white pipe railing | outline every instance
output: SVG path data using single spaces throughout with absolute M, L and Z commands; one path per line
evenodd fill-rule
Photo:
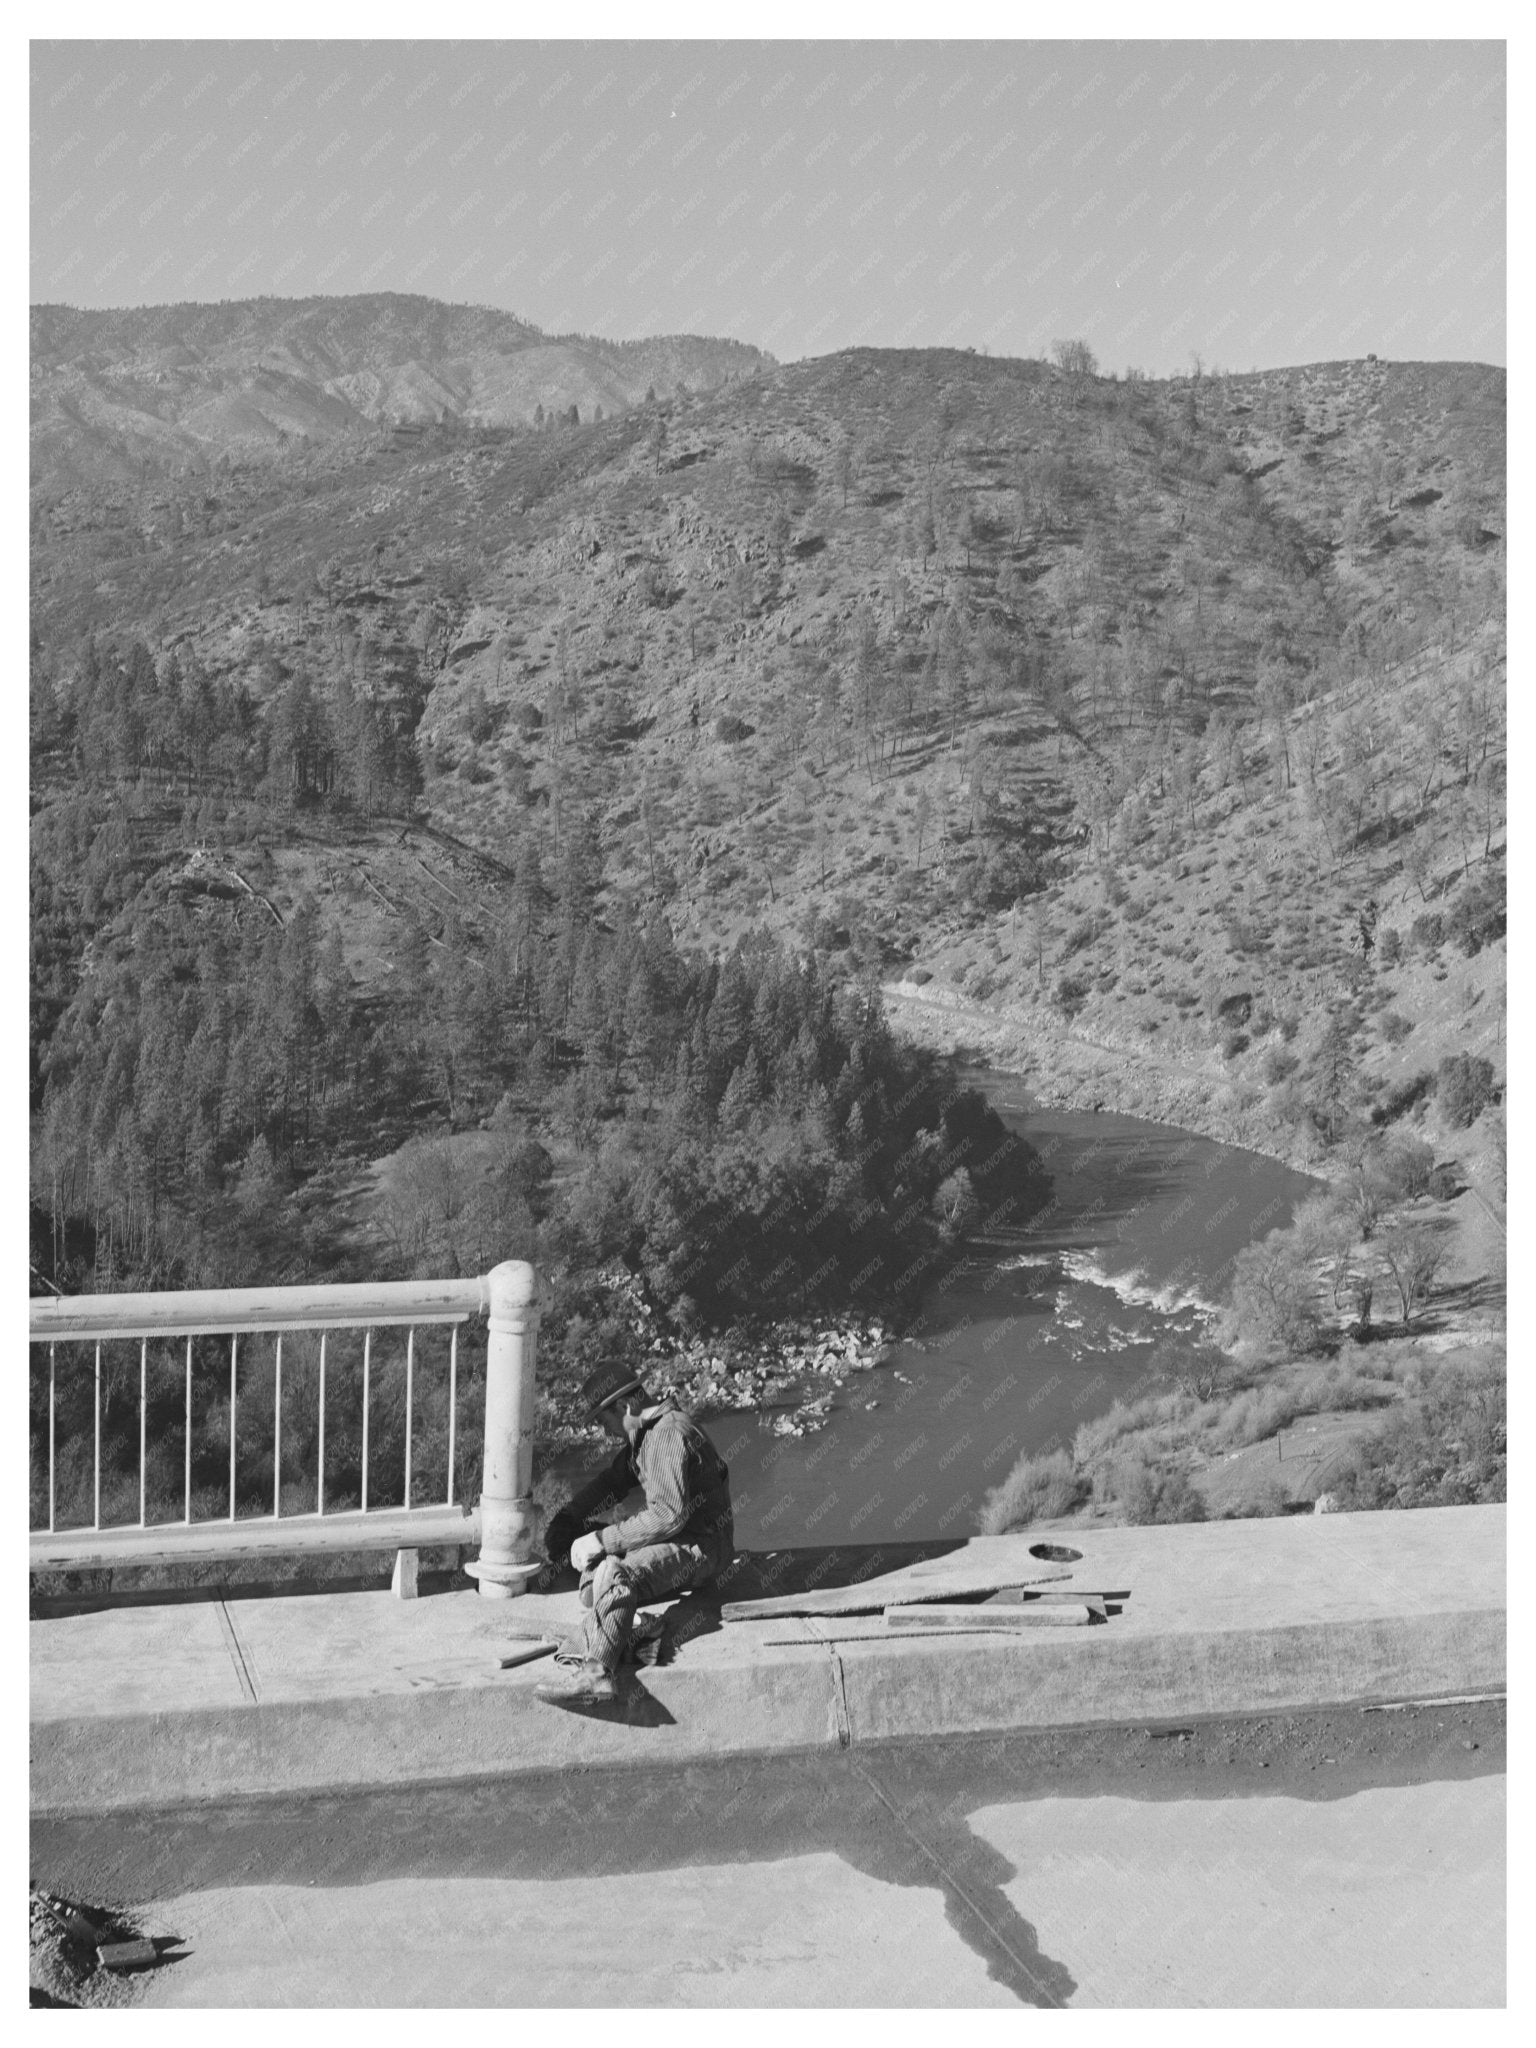
M 488 1315 L 484 1479 L 478 1510 L 460 1513 L 463 1536 L 480 1540 L 480 1555 L 469 1567 L 486 1598 L 511 1598 L 541 1569 L 532 1558 L 531 1457 L 538 1313 L 536 1274 L 526 1262 L 508 1261 L 484 1275 L 461 1280 L 56 1298 L 30 1302 L 30 1342 L 48 1345 L 48 1526 L 31 1537 L 33 1569 L 55 1562 L 132 1562 L 136 1531 L 102 1528 L 102 1344 L 140 1340 L 139 1406 L 139 1548 L 160 1557 L 173 1547 L 166 1539 L 196 1537 L 199 1556 L 257 1549 L 342 1549 L 377 1530 L 392 1543 L 419 1525 L 425 1541 L 443 1541 L 444 1513 L 454 1507 L 459 1327 L 473 1315 Z M 148 1343 L 155 1338 L 186 1339 L 183 1520 L 151 1530 L 147 1522 Z M 57 1531 L 57 1349 L 62 1343 L 94 1346 L 93 1522 L 90 1531 Z M 254 1332 L 275 1336 L 273 1498 L 271 1516 L 237 1517 L 238 1339 Z M 198 1336 L 229 1336 L 229 1520 L 193 1523 L 194 1338 Z M 325 1503 L 325 1399 L 328 1333 L 341 1328 L 363 1331 L 360 1508 L 327 1511 Z M 369 1510 L 369 1407 L 373 1332 L 387 1327 L 406 1330 L 406 1398 L 403 1509 Z M 299 1516 L 282 1514 L 283 1335 L 319 1331 L 316 1511 Z M 441 1507 L 412 1504 L 417 1328 L 446 1325 L 449 1334 L 447 1487 Z

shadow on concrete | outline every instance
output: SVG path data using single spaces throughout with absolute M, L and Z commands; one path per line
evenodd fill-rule
M 1043 1798 L 1127 1797 L 1176 1803 L 1237 1798 L 1333 1803 L 1365 1789 L 1498 1775 L 1505 1769 L 1506 1704 L 1500 1701 L 1368 1716 L 1352 1708 L 869 1745 L 854 1750 L 428 1784 L 371 1791 L 246 1800 L 33 1820 L 30 1857 L 35 1881 L 65 1895 L 133 1903 L 240 1885 L 352 1887 L 398 1879 L 521 1879 L 548 1882 L 760 1863 L 830 1853 L 877 1882 L 938 1890 L 957 1936 L 1022 2005 L 1064 2006 L 1077 1990 L 1070 1970 L 1041 1951 L 1035 1929 L 1006 1894 L 1032 1878 L 973 1830 L 969 1818 L 990 1807 Z
M 1069 1969 L 1041 1953 L 1035 1928 L 1020 1915 L 1003 1888 L 1019 1874 L 997 1849 L 971 1832 L 966 1812 L 1005 1792 L 1001 1778 L 975 1792 L 943 1757 L 917 1769 L 839 1754 L 750 1760 L 669 1770 L 586 1773 L 274 1801 L 235 1802 L 173 1814 L 113 1816 L 111 1868 L 103 1868 L 100 1830 L 70 1846 L 67 1838 L 85 1823 L 46 1823 L 49 1862 L 87 1857 L 93 1884 L 110 1891 L 127 1883 L 139 1899 L 233 1885 L 348 1885 L 396 1879 L 496 1877 L 550 1882 L 832 1854 L 877 1883 L 939 1890 L 947 1922 L 997 1981 L 1025 2006 L 1065 2006 L 1077 1988 Z M 632 1676 L 626 1694 L 655 1706 Z
M 965 1537 L 917 1542 L 792 1547 L 776 1550 L 739 1550 L 733 1564 L 716 1581 L 721 1601 L 744 1601 L 844 1588 L 964 1549 Z

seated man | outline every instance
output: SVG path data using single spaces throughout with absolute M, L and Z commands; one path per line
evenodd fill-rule
M 586 1625 L 586 1656 L 579 1667 L 535 1688 L 539 1697 L 574 1706 L 615 1700 L 614 1672 L 629 1651 L 636 1610 L 712 1579 L 732 1561 L 733 1531 L 727 1467 L 704 1432 L 670 1397 L 655 1403 L 631 1368 L 613 1363 L 590 1374 L 581 1388 L 588 1414 L 623 1445 L 611 1462 L 552 1518 L 546 1533 L 547 1552 L 553 1562 L 568 1551 L 572 1565 L 584 1575 L 583 1598 L 590 1572 L 591 1613 Z M 638 1483 L 646 1504 L 632 1517 L 608 1519 Z M 594 1519 L 604 1526 L 580 1533 Z

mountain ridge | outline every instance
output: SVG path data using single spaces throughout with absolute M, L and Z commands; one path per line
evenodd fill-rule
M 48 303 L 30 308 L 34 485 L 47 491 L 107 469 L 129 474 L 136 458 L 161 467 L 196 467 L 227 453 L 280 452 L 290 441 L 332 438 L 380 423 L 417 424 L 462 418 L 473 427 L 529 426 L 546 411 L 613 412 L 656 395 L 758 372 L 773 360 L 748 344 L 684 334 L 619 343 L 584 335 L 549 335 L 515 315 L 490 307 L 452 306 L 416 295 L 386 293 L 349 298 L 272 299 L 89 310 Z

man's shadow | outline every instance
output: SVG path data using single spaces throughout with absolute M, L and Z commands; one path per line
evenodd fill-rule
M 404 1878 L 560 1881 L 754 1864 L 831 1854 L 877 1884 L 938 1891 L 948 1926 L 1020 2004 L 1046 2009 L 1066 2006 L 1079 1988 L 1067 1965 L 1041 1952 L 1036 1928 L 1021 1915 L 1006 1890 L 1022 1873 L 968 1822 L 979 1808 L 1026 1799 L 1040 1788 L 1027 1767 L 1009 1763 L 1005 1745 L 964 1743 L 727 1759 L 664 1768 L 531 1774 L 485 1780 L 272 1800 L 230 1800 L 202 1818 L 190 1869 L 187 1836 L 155 1812 L 114 1816 L 110 1877 L 148 1897 L 229 1884 L 344 1885 Z M 100 1831 L 84 1816 L 44 1824 L 42 1849 L 58 1882 L 75 1862 L 100 1858 Z

